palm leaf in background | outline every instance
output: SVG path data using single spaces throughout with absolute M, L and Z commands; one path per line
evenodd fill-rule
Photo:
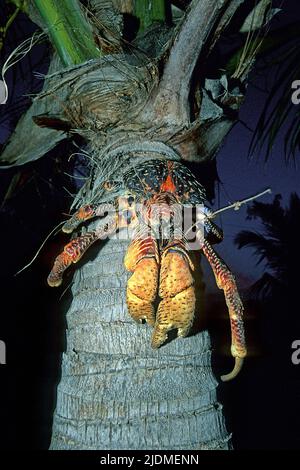
M 289 206 L 285 208 L 281 206 L 281 195 L 276 195 L 272 203 L 268 203 L 255 202 L 248 209 L 248 219 L 260 219 L 263 229 L 261 233 L 250 231 L 242 231 L 235 237 L 235 243 L 239 249 L 246 247 L 254 249 L 254 254 L 257 258 L 257 263 L 264 263 L 266 271 L 258 281 L 253 284 L 250 290 L 255 297 L 263 298 L 276 297 L 276 295 L 281 295 L 288 290 L 293 290 L 298 279 L 298 268 L 300 260 L 300 252 L 297 242 L 300 225 L 300 198 L 296 193 L 292 193 L 290 197 Z
M 295 157 L 300 148 L 300 113 L 296 106 L 292 103 L 292 83 L 300 77 L 300 33 L 298 38 L 291 38 L 283 49 L 278 59 L 278 51 L 276 61 L 270 60 L 266 63 L 269 69 L 274 71 L 274 67 L 278 66 L 280 72 L 274 75 L 273 84 L 265 102 L 264 107 L 255 129 L 252 139 L 250 149 L 250 154 L 263 151 L 265 155 L 266 161 L 270 156 L 271 152 L 275 142 L 278 138 L 281 131 L 284 131 L 284 153 L 286 162 Z M 300 32 L 300 24 L 298 24 L 298 29 Z

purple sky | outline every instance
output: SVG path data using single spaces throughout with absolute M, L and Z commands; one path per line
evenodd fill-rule
M 298 158 L 287 165 L 284 159 L 282 135 L 277 141 L 269 160 L 265 164 L 263 152 L 258 158 L 247 159 L 252 134 L 246 127 L 238 123 L 228 136 L 217 158 L 217 165 L 219 176 L 222 182 L 220 186 L 220 208 L 230 203 L 253 195 L 269 187 L 272 189 L 273 194 L 263 196 L 259 201 L 264 202 L 272 202 L 276 193 L 282 193 L 282 201 L 284 205 L 288 204 L 290 193 L 296 191 L 300 196 L 300 172 L 297 166 Z M 251 249 L 245 248 L 238 250 L 233 243 L 233 239 L 240 230 L 260 230 L 261 226 L 257 220 L 246 221 L 247 209 L 246 204 L 238 211 L 229 210 L 222 214 L 221 222 L 224 232 L 224 240 L 216 249 L 236 275 L 241 286 L 258 279 L 264 271 L 264 264 L 256 266 L 256 260 Z M 250 127 L 254 128 L 265 100 L 265 94 L 250 86 L 247 93 L 247 97 L 240 114 L 240 119 Z M 210 269 L 205 268 L 208 285 L 208 289 L 214 291 L 215 285 Z M 213 208 L 218 209 L 218 196 Z
M 263 153 L 250 160 L 247 158 L 252 134 L 246 127 L 238 123 L 228 136 L 217 158 L 218 173 L 222 183 L 214 205 L 214 209 L 225 206 L 232 202 L 251 196 L 269 187 L 272 189 L 273 194 L 264 196 L 259 201 L 264 202 L 272 202 L 274 197 L 279 192 L 282 196 L 282 202 L 285 206 L 288 203 L 291 192 L 296 191 L 300 196 L 300 183 L 299 152 L 296 156 L 295 163 L 291 162 L 287 165 L 284 159 L 283 144 L 284 132 L 278 137 L 269 160 L 265 163 Z M 216 249 L 236 275 L 239 285 L 245 287 L 261 276 L 264 271 L 263 263 L 257 266 L 256 259 L 253 255 L 253 250 L 246 248 L 239 250 L 233 243 L 234 238 L 240 230 L 249 230 L 260 231 L 261 226 L 257 220 L 246 221 L 247 209 L 245 205 L 238 211 L 229 211 L 222 214 L 221 222 L 224 232 L 224 240 Z M 240 112 L 240 118 L 249 128 L 254 129 L 263 107 L 267 95 L 255 87 L 250 85 L 247 91 L 246 100 Z M 278 0 L 273 2 L 275 7 L 281 7 L 282 11 L 275 19 L 274 27 L 284 26 L 299 20 L 300 16 L 299 2 L 294 0 Z M 216 291 L 216 286 L 210 268 L 204 266 L 208 291 Z M 260 79 L 253 77 L 254 82 L 270 88 L 272 77 L 272 70 L 266 82 L 261 83 Z

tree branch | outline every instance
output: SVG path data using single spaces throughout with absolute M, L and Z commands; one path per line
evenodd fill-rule
M 152 101 L 152 106 L 145 111 L 147 119 L 157 119 L 173 124 L 188 124 L 190 121 L 190 113 L 188 101 L 192 76 L 195 66 L 211 32 L 215 29 L 218 24 L 222 12 L 231 0 L 193 0 L 187 12 L 171 49 L 169 58 L 167 62 L 158 88 Z

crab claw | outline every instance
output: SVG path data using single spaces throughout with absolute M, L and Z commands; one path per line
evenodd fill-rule
M 140 238 L 136 237 L 130 244 L 126 254 L 124 262 L 126 269 L 132 273 L 127 284 L 127 294 L 126 299 L 129 313 L 135 321 L 140 322 L 146 320 L 149 325 L 154 326 L 155 322 L 155 316 L 154 303 L 157 293 L 159 265 L 159 259 L 157 243 L 155 239 L 150 237 L 146 238 Z
M 71 233 L 76 229 L 79 224 L 85 221 L 90 219 L 95 216 L 95 210 L 93 206 L 90 205 L 86 205 L 82 207 L 63 225 L 62 230 L 65 233 Z
M 159 295 L 161 300 L 158 308 L 155 325 L 152 337 L 151 346 L 156 349 L 163 345 L 167 339 L 168 333 L 172 330 L 177 329 L 177 337 L 183 337 L 187 336 L 191 328 L 194 319 L 195 305 L 196 300 L 195 296 L 194 281 L 192 273 L 194 267 L 187 252 L 183 243 L 179 240 L 175 240 L 165 248 L 161 260 Z
M 88 204 L 81 207 L 78 211 L 74 213 L 70 219 L 66 221 L 61 230 L 65 233 L 71 233 L 82 223 L 91 219 L 95 217 L 103 217 L 106 213 L 115 214 L 115 207 L 114 203 L 108 202 L 109 203 L 92 204 Z
M 113 216 L 107 219 L 106 223 L 100 226 L 95 230 L 84 234 L 72 240 L 65 246 L 63 252 L 57 256 L 51 271 L 47 279 L 49 286 L 53 287 L 57 287 L 61 285 L 63 278 L 64 271 L 73 263 L 77 263 L 92 244 L 97 240 L 104 239 L 109 235 L 115 232 L 117 228 L 117 222 L 115 217 Z
M 74 239 L 65 246 L 63 252 L 56 257 L 54 264 L 50 273 L 47 279 L 48 285 L 52 287 L 57 287 L 61 285 L 63 278 L 63 274 L 66 269 L 73 263 L 77 263 L 80 259 L 89 246 L 96 241 L 98 237 L 97 232 L 88 232 L 81 236 Z

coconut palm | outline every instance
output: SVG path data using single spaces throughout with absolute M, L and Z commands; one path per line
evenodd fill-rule
M 89 176 L 73 202 L 73 209 L 90 200 L 96 187 L 125 173 L 134 160 L 139 163 L 150 153 L 171 157 L 176 149 L 183 162 L 199 165 L 214 158 L 225 137 L 238 119 L 238 111 L 243 101 L 248 77 L 266 32 L 265 25 L 274 12 L 269 1 L 254 2 L 249 6 L 243 0 L 161 1 L 92 0 L 81 3 L 77 0 L 38 0 L 23 2 L 15 0 L 17 8 L 23 9 L 47 36 L 54 49 L 43 89 L 19 122 L 1 157 L 3 168 L 19 167 L 42 157 L 60 142 L 77 134 L 87 141 L 83 151 L 88 163 Z M 63 355 L 61 380 L 58 386 L 51 449 L 227 449 L 231 444 L 216 393 L 217 381 L 211 370 L 211 346 L 209 334 L 205 329 L 181 341 L 172 341 L 154 352 L 149 346 L 151 331 L 147 326 L 133 323 L 127 313 L 125 303 L 125 286 L 128 278 L 122 263 L 128 242 L 111 239 L 91 251 L 88 260 L 75 271 L 72 286 L 72 301 L 67 313 L 67 347 Z M 231 54 L 236 57 L 227 70 L 227 59 L 217 50 L 226 36 L 232 38 L 233 31 L 238 43 Z M 13 58 L 18 57 L 46 36 L 35 36 L 32 40 L 15 51 Z M 198 292 L 203 296 L 203 281 L 198 271 Z M 240 48 L 243 52 L 237 57 L 235 53 Z
M 300 259 L 300 254 L 297 248 L 297 234 L 299 230 L 300 198 L 296 193 L 291 193 L 289 206 L 285 208 L 281 206 L 281 195 L 276 195 L 272 203 L 255 202 L 248 209 L 248 219 L 260 219 L 264 230 L 260 233 L 251 231 L 242 231 L 236 236 L 235 241 L 239 249 L 244 247 L 248 247 L 254 249 L 254 253 L 258 259 L 257 263 L 263 263 L 265 267 L 266 271 L 262 276 L 252 287 L 252 291 L 261 298 L 276 298 L 282 296 L 287 297 L 293 292 L 297 281 L 297 271 Z

